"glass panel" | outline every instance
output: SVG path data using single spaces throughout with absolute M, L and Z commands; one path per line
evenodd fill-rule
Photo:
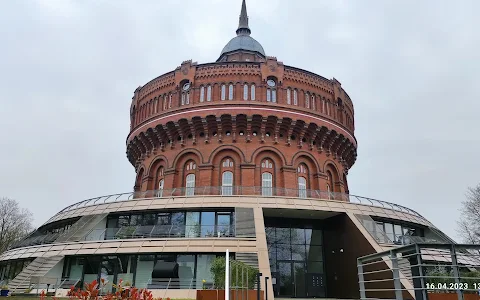
M 179 275 L 180 285 L 179 289 L 190 289 L 195 288 L 193 278 L 194 278 L 195 260 L 195 255 L 178 255 L 177 260 L 179 267 L 178 271 Z
M 196 282 L 197 289 L 202 289 L 203 284 L 202 280 L 203 280 L 207 281 L 204 283 L 208 286 L 213 284 L 213 276 L 210 270 L 211 266 L 212 263 L 215 257 L 215 255 L 198 255 L 197 258 L 196 280 Z
M 305 261 L 307 258 L 305 250 L 305 245 L 303 244 L 301 245 L 292 245 L 292 260 L 303 261 Z
M 118 268 L 117 285 L 122 279 L 122 286 L 132 286 L 133 284 L 133 268 L 132 264 L 136 258 L 135 256 L 121 255 L 119 256 L 118 257 Z
M 227 86 L 223 85 L 221 87 L 221 100 L 225 100 L 226 96 L 226 87 Z
M 221 213 L 217 214 L 217 236 L 230 236 L 231 234 L 231 215 L 230 213 L 224 214 L 225 213 L 219 214 Z
M 394 224 L 394 231 L 395 237 L 395 241 L 397 241 L 401 240 L 401 236 L 403 235 L 402 228 L 401 226 L 396 224 L 395 226 Z
M 280 296 L 293 296 L 293 288 L 292 281 L 293 283 L 292 273 L 292 266 L 291 262 L 279 262 L 278 265 L 278 276 L 279 282 L 277 283 L 279 287 L 278 286 Z
M 105 259 L 101 261 L 100 278 L 104 280 L 104 285 L 102 289 L 101 288 L 102 292 L 110 292 L 112 291 L 114 274 L 115 270 L 116 258 L 115 256 L 111 256 L 103 258 Z
M 142 225 L 143 220 L 143 216 L 140 214 L 135 214 L 131 216 L 130 225 L 133 226 L 137 226 Z
M 248 86 L 246 83 L 244 86 L 244 91 L 243 100 L 248 100 Z
M 390 241 L 394 241 L 396 239 L 394 238 L 393 225 L 390 223 L 384 223 L 385 231 L 385 232 L 387 236 Z
M 306 248 L 307 259 L 309 262 L 312 261 L 323 261 L 323 247 L 321 246 L 313 246 L 307 245 Z
M 276 242 L 275 237 L 275 227 L 266 227 L 265 230 L 266 234 L 267 244 L 270 245 L 274 244 Z
M 170 225 L 171 223 L 171 214 L 169 213 L 158 213 L 157 218 L 157 225 Z
M 99 272 L 100 271 L 101 257 L 95 256 L 85 257 L 85 268 L 84 283 L 90 283 L 95 280 L 98 280 Z
M 276 258 L 276 247 L 274 246 L 269 246 L 271 247 L 266 247 L 268 248 L 269 256 L 270 265 L 273 266 L 277 265 L 276 264 L 277 259 Z M 273 269 L 272 271 L 274 271 Z
M 272 103 L 273 101 L 275 104 L 276 100 L 276 90 L 272 90 L 272 97 L 271 95 L 272 99 Z
M 291 245 L 289 244 L 277 244 L 277 260 L 291 260 Z
M 318 229 L 306 229 L 306 243 L 312 245 L 322 245 L 323 238 L 322 235 L 322 231 Z
M 146 288 L 148 283 L 151 279 L 151 275 L 153 270 L 155 256 L 153 255 L 139 255 L 138 258 L 136 272 L 135 282 L 135 286 L 138 288 Z
M 202 212 L 201 215 L 201 237 L 209 237 L 214 236 L 215 226 L 215 212 Z
M 130 216 L 126 215 L 120 215 L 122 216 L 118 216 L 118 227 L 122 227 L 129 226 L 130 224 Z
M 70 269 L 68 272 L 69 275 L 68 278 L 74 280 L 81 280 L 83 272 L 85 259 L 84 258 L 76 257 L 78 258 L 72 257 L 71 260 Z
M 186 217 L 186 227 L 185 236 L 188 237 L 199 237 L 200 235 L 200 212 L 187 212 Z
M 305 244 L 305 229 L 299 228 L 291 228 L 291 243 L 294 244 Z
M 211 95 L 212 89 L 211 91 L 211 86 L 208 86 L 207 89 L 207 101 L 211 101 Z
M 222 195 L 233 195 L 233 173 L 229 171 L 225 171 L 227 172 L 223 172 L 222 177 Z
M 298 180 L 299 198 L 305 198 L 307 197 L 306 184 L 306 179 L 303 177 L 298 177 Z
M 229 100 L 233 100 L 233 85 L 229 85 Z
M 156 215 L 154 214 L 145 214 L 144 217 L 144 225 L 155 225 L 155 221 Z
M 109 217 L 107 223 L 107 228 L 116 228 L 118 223 L 118 217 L 114 216 L 113 217 Z
M 305 263 L 303 262 L 296 262 L 293 264 L 294 268 L 293 270 L 294 274 L 294 287 L 295 297 L 306 297 L 306 281 L 305 270 L 306 272 Z
M 251 100 L 255 100 L 255 85 L 252 85 L 251 88 Z

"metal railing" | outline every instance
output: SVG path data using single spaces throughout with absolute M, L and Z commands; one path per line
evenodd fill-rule
M 235 230 L 234 226 L 226 225 L 145 225 L 141 226 L 126 226 L 118 228 L 95 229 L 86 235 L 85 241 L 100 240 L 126 239 L 145 238 L 188 238 L 213 237 L 218 238 L 235 237 Z
M 154 190 L 107 195 L 84 200 L 66 207 L 57 214 L 83 207 L 107 203 L 152 198 L 192 197 L 197 196 L 218 196 L 229 197 L 234 196 L 279 197 L 315 199 L 350 202 L 360 204 L 395 210 L 417 216 L 424 219 L 420 214 L 413 210 L 400 205 L 380 200 L 343 193 L 336 193 L 318 190 L 302 189 L 294 189 L 269 187 L 254 187 L 234 186 L 230 187 L 212 186 L 206 186 L 204 187 L 178 188 L 170 189 Z
M 444 244 L 430 244 L 416 243 L 406 246 L 400 247 L 387 251 L 361 257 L 357 259 L 360 299 L 395 299 L 400 300 L 413 298 L 417 300 L 452 299 L 441 296 L 448 293 L 459 300 L 463 300 L 466 294 L 477 298 L 480 291 L 480 245 Z

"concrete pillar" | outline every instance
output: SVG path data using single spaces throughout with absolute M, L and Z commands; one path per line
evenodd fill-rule
M 269 257 L 265 229 L 265 225 L 263 215 L 263 211 L 261 207 L 255 207 L 254 210 L 254 217 L 257 246 L 256 245 L 257 250 L 259 271 L 261 274 L 262 272 L 261 287 L 262 290 L 268 290 L 269 299 L 274 299 L 273 285 L 271 280 L 268 281 L 268 285 L 269 286 L 265 287 L 265 276 L 271 279 L 272 277 L 270 269 Z

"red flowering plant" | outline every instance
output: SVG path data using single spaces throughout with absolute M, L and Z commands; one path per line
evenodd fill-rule
M 104 279 L 101 279 L 100 284 L 95 280 L 88 284 L 85 284 L 85 288 L 82 290 L 78 288 L 76 289 L 72 286 L 67 294 L 70 300 L 138 300 L 154 300 L 152 292 L 146 289 L 138 289 L 134 287 L 128 288 L 123 288 L 123 281 L 124 280 L 120 279 L 118 284 L 111 285 L 116 289 L 114 293 L 110 292 L 104 295 L 100 295 L 99 291 L 104 288 L 106 284 Z

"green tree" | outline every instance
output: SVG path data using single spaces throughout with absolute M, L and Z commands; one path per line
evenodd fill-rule
M 457 231 L 464 241 L 464 242 L 474 244 L 480 244 L 480 184 L 473 188 L 469 188 L 466 195 L 466 200 L 462 202 L 461 215 L 461 219 L 458 223 L 458 229 Z
M 0 199 L 0 254 L 4 252 L 12 246 L 16 242 L 25 237 L 32 229 L 32 223 L 31 225 L 32 216 L 31 212 L 27 209 L 20 207 L 18 201 L 4 197 Z

